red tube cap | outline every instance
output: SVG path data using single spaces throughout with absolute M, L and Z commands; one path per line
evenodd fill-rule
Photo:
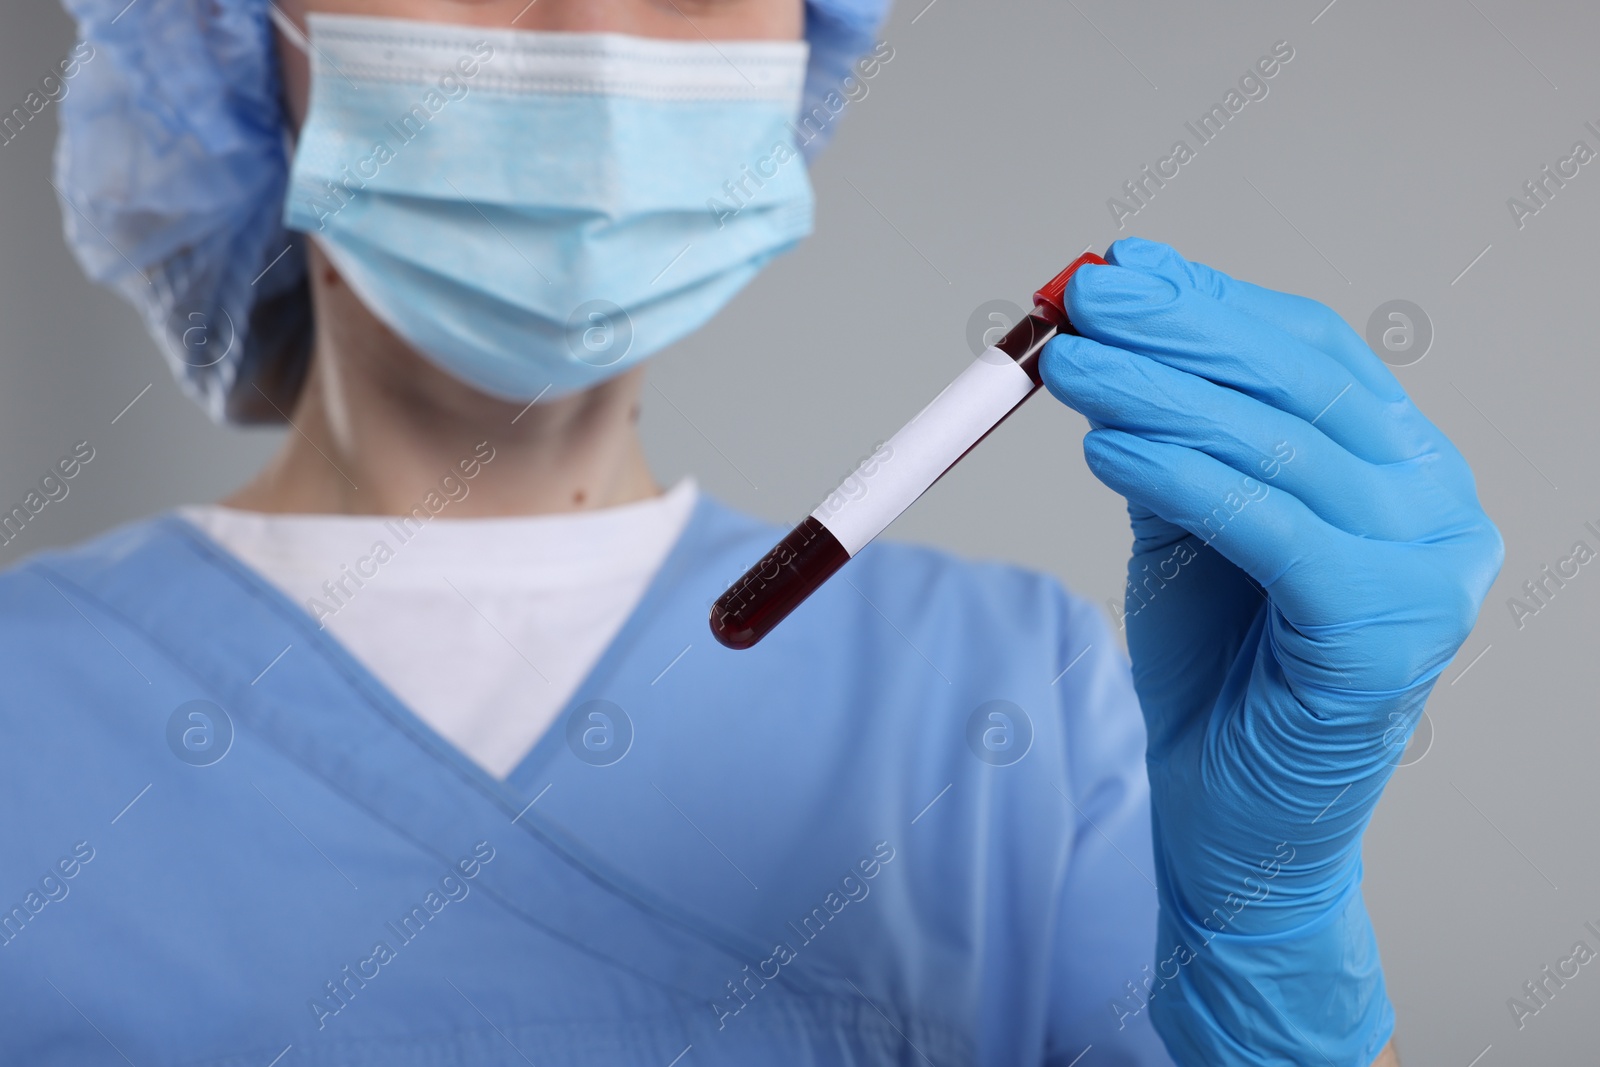
M 1076 259 L 1034 294 L 1034 304 L 1047 304 L 1058 312 L 1065 318 L 1067 314 L 1064 305 L 1064 291 L 1071 276 L 1081 267 L 1087 264 L 1106 265 L 1106 260 L 1093 252 L 1087 252 Z

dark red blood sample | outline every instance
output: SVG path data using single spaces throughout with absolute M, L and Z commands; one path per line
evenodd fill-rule
M 845 564 L 851 558 L 830 531 L 818 519 L 808 516 L 716 601 L 709 617 L 714 637 L 729 649 L 743 650 L 754 645 Z

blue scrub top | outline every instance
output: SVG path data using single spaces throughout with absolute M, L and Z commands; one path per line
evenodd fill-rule
M 874 544 L 753 651 L 729 652 L 711 640 L 706 619 L 711 601 L 782 532 L 704 497 L 640 605 L 554 726 L 506 781 L 497 781 L 431 731 L 299 607 L 175 515 L 130 525 L 71 551 L 41 554 L 0 576 L 0 1064 L 298 1065 L 885 1064 L 1168 1064 L 1138 995 L 1153 956 L 1155 911 L 1143 729 L 1126 663 L 1098 612 L 1045 576 L 902 545 Z

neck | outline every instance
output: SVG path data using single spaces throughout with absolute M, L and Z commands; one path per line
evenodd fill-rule
M 454 517 L 534 515 L 611 507 L 660 494 L 647 465 L 636 428 L 643 370 L 635 369 L 582 392 L 529 406 L 488 397 L 438 370 L 377 324 L 333 274 L 322 274 L 314 285 L 319 329 L 311 370 L 290 418 L 292 425 L 278 453 L 252 481 L 222 503 L 259 512 L 394 515 L 405 514 L 431 490 L 451 497 Z M 447 490 L 456 483 L 466 484 L 466 495 L 458 500 Z

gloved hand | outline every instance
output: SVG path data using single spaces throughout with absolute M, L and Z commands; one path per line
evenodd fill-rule
M 1146 721 L 1160 915 L 1156 964 L 1143 992 L 1158 1028 L 1180 1064 L 1371 1065 L 1394 1028 L 1374 938 L 1359 892 L 1361 836 L 1397 758 L 1396 723 L 1410 733 L 1436 680 L 1466 637 L 1504 556 L 1500 536 L 1477 502 L 1472 474 L 1456 448 L 1415 408 L 1386 366 L 1332 310 L 1311 300 L 1240 283 L 1154 242 L 1125 238 L 1110 249 L 1108 266 L 1082 267 L 1067 288 L 1068 312 L 1081 337 L 1057 337 L 1042 354 L 1042 378 L 1052 393 L 1091 420 L 1084 453 L 1093 473 L 1127 499 L 1135 537 L 1124 616 L 1136 687 Z

